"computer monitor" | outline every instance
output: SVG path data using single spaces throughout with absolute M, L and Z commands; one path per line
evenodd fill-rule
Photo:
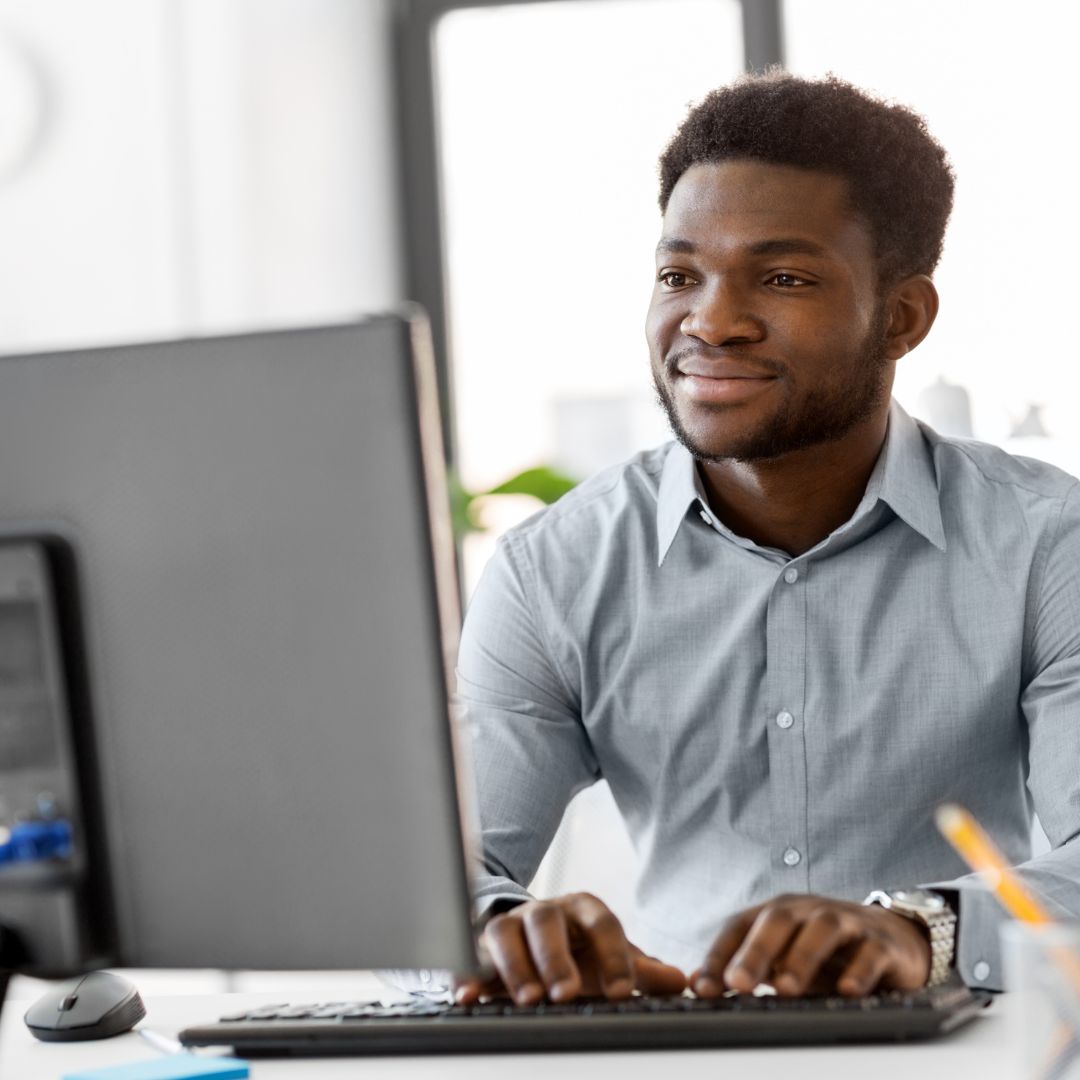
M 434 375 L 422 317 L 386 315 L 354 324 L 0 359 L 0 924 L 28 972 L 58 974 L 102 965 L 274 969 L 469 967 L 475 963 L 447 683 L 459 617 Z

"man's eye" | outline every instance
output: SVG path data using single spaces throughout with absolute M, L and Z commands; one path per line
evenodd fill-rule
M 776 273 L 768 280 L 768 284 L 773 284 L 782 287 L 789 288 L 801 286 L 805 286 L 811 284 L 808 280 L 789 273 Z
M 658 276 L 658 280 L 668 288 L 680 288 L 689 284 L 692 279 L 685 273 L 674 271 L 663 271 Z

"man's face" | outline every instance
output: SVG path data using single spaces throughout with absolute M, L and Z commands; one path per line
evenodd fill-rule
M 657 277 L 646 323 L 655 387 L 676 435 L 700 461 L 766 459 L 839 438 L 886 408 L 896 360 L 886 354 L 887 313 L 879 294 L 870 230 L 848 208 L 846 180 L 830 174 L 751 161 L 692 166 L 677 182 L 668 204 L 656 258 Z

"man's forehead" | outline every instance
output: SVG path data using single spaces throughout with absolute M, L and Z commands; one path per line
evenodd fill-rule
M 694 252 L 690 250 L 714 244 L 752 246 L 762 254 L 807 254 L 825 256 L 836 248 L 869 250 L 869 230 L 851 206 L 847 181 L 836 174 L 753 161 L 736 161 L 691 166 L 674 186 L 664 217 L 664 228 L 657 254 Z

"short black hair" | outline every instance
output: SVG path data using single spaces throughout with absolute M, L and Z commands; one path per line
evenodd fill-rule
M 944 149 L 929 132 L 922 117 L 906 107 L 879 99 L 831 74 L 820 80 L 806 80 L 775 69 L 715 90 L 691 110 L 660 158 L 660 209 L 665 211 L 676 182 L 691 165 L 748 159 L 839 174 L 848 181 L 852 207 L 868 224 L 874 241 L 880 285 L 886 286 L 914 274 L 931 274 L 938 263 L 953 202 L 954 176 Z

